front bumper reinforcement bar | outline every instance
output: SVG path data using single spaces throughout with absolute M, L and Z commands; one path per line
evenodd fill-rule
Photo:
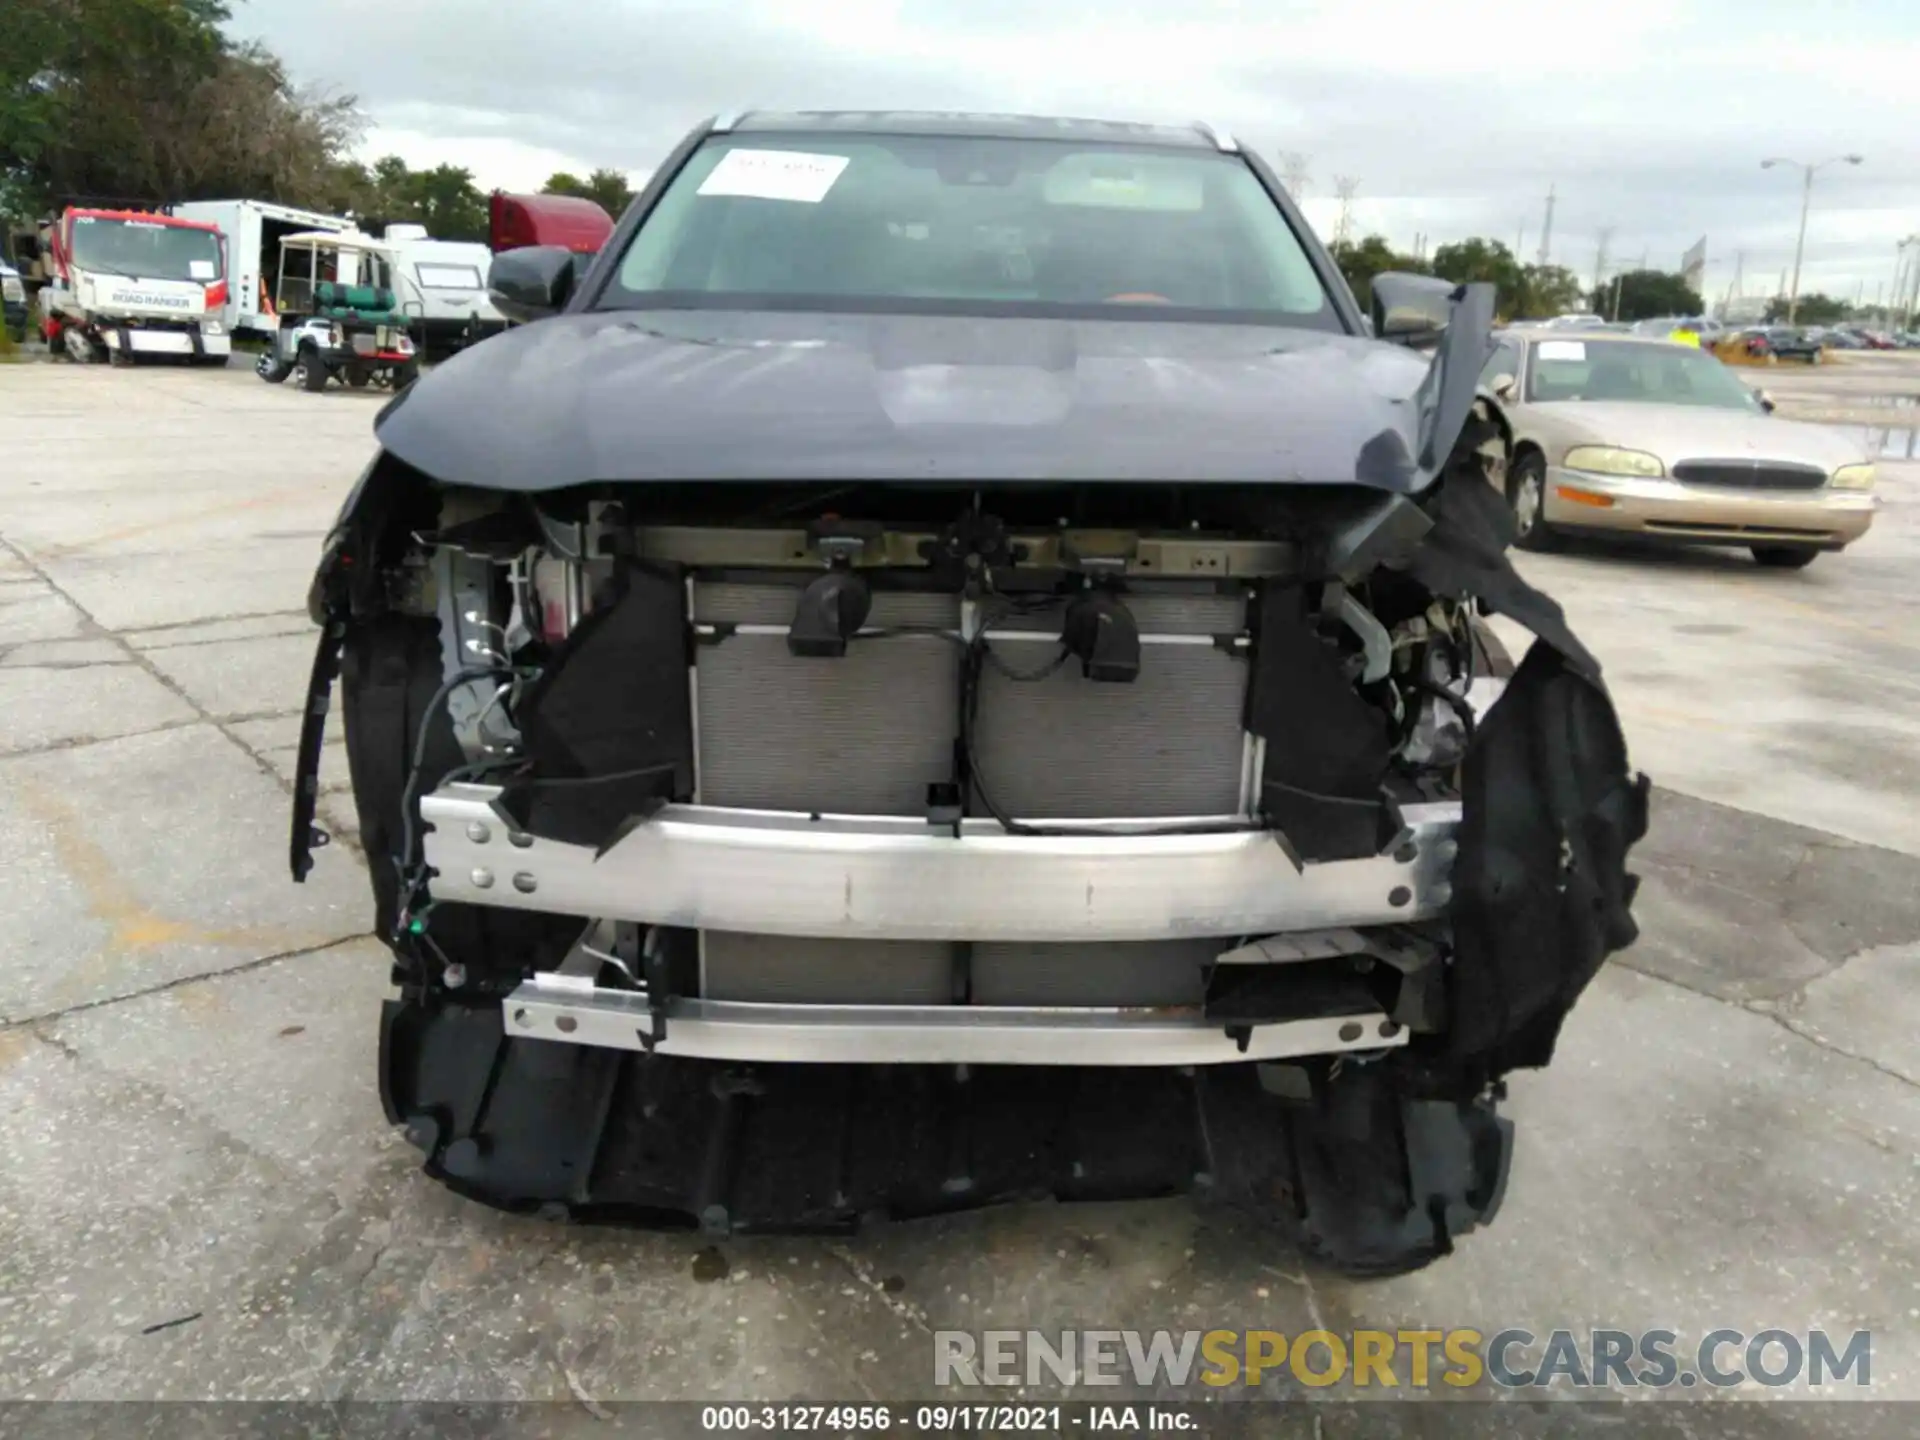
M 1191 1009 L 786 1004 L 679 999 L 667 1001 L 664 1035 L 652 1042 L 653 1016 L 647 995 L 601 988 L 545 985 L 538 978 L 521 985 L 502 1002 L 507 1036 L 713 1060 L 749 1062 L 1099 1066 L 1187 1066 L 1262 1061 L 1391 1047 L 1407 1043 L 1409 1033 L 1380 1013 L 1327 1016 L 1251 1025 L 1242 1039 Z
M 1260 831 L 1143 835 L 1112 832 L 1166 821 L 1085 822 L 1071 834 L 1009 835 L 991 820 L 966 820 L 957 835 L 914 818 L 824 816 L 669 804 L 602 850 L 520 834 L 499 806 L 497 787 L 454 783 L 422 799 L 434 899 L 648 924 L 820 938 L 1072 942 L 1239 936 L 1342 926 L 1396 924 L 1439 915 L 1445 910 L 1460 807 L 1452 802 L 1404 806 L 1402 832 L 1382 855 L 1299 865 L 1275 833 Z

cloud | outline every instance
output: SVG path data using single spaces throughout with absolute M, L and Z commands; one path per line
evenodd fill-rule
M 1749 288 L 1768 288 L 1791 260 L 1801 194 L 1795 173 L 1758 166 L 1768 154 L 1811 160 L 1858 150 L 1867 164 L 1819 172 L 1802 287 L 1850 294 L 1889 282 L 1920 176 L 1910 137 L 1920 131 L 1920 93 L 1898 78 L 1920 72 L 1920 9 L 1903 0 L 1812 7 L 1790 0 L 1574 0 L 1532 7 L 1494 0 L 860 0 L 804 8 L 776 0 L 572 0 L 564 7 L 444 0 L 249 0 L 233 27 L 274 47 L 297 77 L 357 94 L 374 122 L 368 151 L 470 166 L 484 184 L 533 185 L 554 169 L 648 171 L 699 118 L 738 108 L 984 109 L 1221 122 L 1258 150 L 1309 155 L 1308 213 L 1324 233 L 1338 220 L 1334 176 L 1356 179 L 1355 223 L 1404 244 L 1485 234 L 1537 250 L 1547 187 L 1556 191 L 1553 258 L 1590 275 L 1603 226 L 1614 258 L 1670 265 L 1702 234 L 1709 238 L 1708 290 L 1723 290 L 1741 253 Z

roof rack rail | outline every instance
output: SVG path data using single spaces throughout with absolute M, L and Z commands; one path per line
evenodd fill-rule
M 1217 150 L 1228 153 L 1239 153 L 1240 147 L 1232 133 L 1222 127 L 1217 127 L 1205 121 L 1194 122 L 1193 128 L 1214 145 Z

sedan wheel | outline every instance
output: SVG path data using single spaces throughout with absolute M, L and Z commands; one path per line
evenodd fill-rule
M 1536 452 L 1530 452 L 1515 461 L 1509 471 L 1508 494 L 1515 527 L 1515 544 L 1522 549 L 1538 552 L 1553 549 L 1558 541 L 1544 518 L 1545 468 L 1543 458 Z
M 1810 565 L 1820 552 L 1814 548 L 1791 546 L 1753 546 L 1752 551 L 1753 557 L 1759 565 L 1770 568 L 1799 569 Z

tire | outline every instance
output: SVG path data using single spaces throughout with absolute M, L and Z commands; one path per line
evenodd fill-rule
M 355 365 L 346 367 L 343 372 L 343 379 L 348 386 L 356 390 L 366 388 L 371 380 L 371 372 L 364 366 Z
M 420 374 L 418 361 L 413 361 L 393 368 L 390 374 L 390 386 L 396 393 L 406 388 L 417 380 Z
M 294 374 L 300 388 L 314 394 L 325 390 L 328 376 L 326 364 L 309 348 L 303 348 L 296 362 Z
M 1544 500 L 1546 477 L 1544 458 L 1538 451 L 1527 450 L 1510 464 L 1507 487 L 1509 504 L 1515 527 L 1515 547 L 1537 553 L 1558 548 L 1558 537 L 1544 519 Z
M 1750 550 L 1756 562 L 1763 567 L 1783 569 L 1801 569 L 1811 564 L 1820 552 L 1814 548 L 1794 546 L 1753 546 Z
M 76 364 L 91 364 L 98 363 L 100 357 L 91 339 L 82 331 L 76 328 L 68 328 L 62 334 L 62 345 L 66 355 Z
M 294 366 L 279 356 L 275 351 L 267 350 L 260 353 L 254 365 L 256 374 L 263 380 L 271 384 L 279 384 L 285 382 L 293 372 Z

